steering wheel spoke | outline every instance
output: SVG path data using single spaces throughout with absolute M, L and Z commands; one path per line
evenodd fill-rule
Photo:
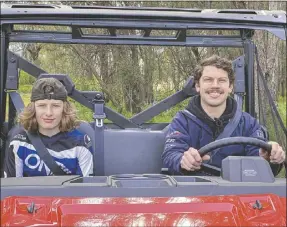
M 270 153 L 272 148 L 272 146 L 266 142 L 258 139 L 257 138 L 245 137 L 228 137 L 230 138 L 225 138 L 218 140 L 217 140 L 206 145 L 199 149 L 198 151 L 201 157 L 207 154 L 213 150 L 219 148 L 226 146 L 235 145 L 251 145 L 256 146 L 265 150 Z M 202 166 L 202 171 L 209 173 L 207 174 L 208 176 L 211 172 L 211 175 L 220 176 L 221 172 L 221 168 L 216 167 L 205 163 L 203 163 Z
M 221 168 L 216 167 L 206 163 L 202 163 L 201 166 L 201 172 L 205 173 L 206 175 L 215 176 L 221 176 Z

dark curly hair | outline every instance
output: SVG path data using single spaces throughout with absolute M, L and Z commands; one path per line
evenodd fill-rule
M 227 72 L 230 84 L 231 85 L 233 85 L 235 80 L 235 77 L 234 72 L 232 66 L 232 62 L 227 59 L 223 58 L 220 57 L 216 55 L 212 55 L 212 56 L 201 61 L 199 65 L 194 69 L 194 81 L 193 85 L 196 85 L 194 84 L 199 83 L 199 81 L 202 75 L 203 70 L 205 66 L 214 66 Z

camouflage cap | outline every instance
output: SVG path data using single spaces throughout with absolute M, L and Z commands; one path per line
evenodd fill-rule
M 67 92 L 63 84 L 58 80 L 54 78 L 40 78 L 42 79 L 38 79 L 34 84 L 32 90 L 31 98 L 31 102 L 38 101 L 36 100 L 51 99 L 60 100 L 64 101 L 67 100 Z

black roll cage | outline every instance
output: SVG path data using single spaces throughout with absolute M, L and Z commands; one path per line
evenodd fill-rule
M 255 45 L 252 39 L 255 30 L 264 30 L 269 32 L 281 39 L 286 41 L 286 12 L 282 11 L 232 10 L 210 10 L 154 8 L 145 7 L 141 8 L 131 7 L 77 6 L 37 5 L 1 4 L 1 39 L 0 52 L 1 56 L 0 87 L 0 131 L 3 135 L 7 101 L 7 92 L 18 89 L 18 70 L 21 69 L 36 77 L 45 71 L 9 51 L 9 42 L 26 42 L 76 44 L 146 45 L 165 46 L 226 47 L 243 48 L 244 54 L 233 62 L 235 67 L 239 70 L 245 70 L 245 77 L 236 80 L 236 92 L 245 97 L 245 110 L 255 117 L 254 62 Z M 192 92 L 188 92 L 188 83 L 183 90 L 150 108 L 128 119 L 105 106 L 106 116 L 121 128 L 141 128 L 143 124 L 161 112 L 192 95 Z M 72 84 L 70 96 L 92 110 L 93 106 L 89 101 L 89 97 L 95 93 L 86 94 L 75 89 Z M 215 30 L 238 31 L 239 35 L 194 35 L 189 33 L 196 30 Z M 47 30 L 42 31 L 37 29 L 23 30 L 17 29 L 16 25 L 48 25 L 58 26 L 64 29 L 55 31 Z M 9 96 L 9 130 L 12 126 L 16 111 Z M 99 28 L 107 30 L 106 34 L 88 34 L 83 31 L 90 28 Z M 168 36 L 152 35 L 154 31 L 173 31 L 172 35 Z M 122 29 L 134 30 L 138 32 L 130 35 L 122 35 L 117 32 Z

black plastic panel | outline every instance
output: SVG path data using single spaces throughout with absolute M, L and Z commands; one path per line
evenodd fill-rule
M 197 177 L 181 176 L 175 176 L 173 177 L 177 183 L 178 184 L 186 183 L 197 182 L 212 182 L 212 181 L 203 177 Z
M 151 188 L 170 187 L 175 187 L 176 185 L 172 178 L 168 176 L 164 175 L 157 174 L 153 175 L 127 175 L 121 174 L 123 175 L 115 175 L 110 177 L 110 179 L 112 187 L 118 187 L 139 188 Z

